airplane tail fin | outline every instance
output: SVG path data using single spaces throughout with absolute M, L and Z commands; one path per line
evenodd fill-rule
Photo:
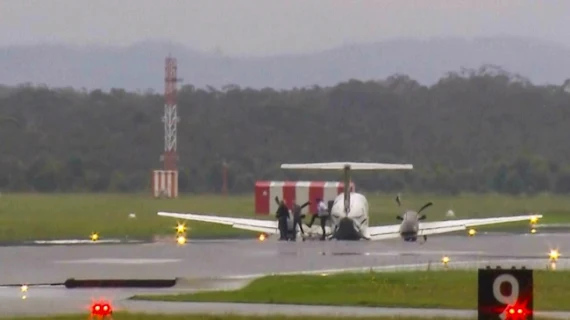
M 376 163 L 350 162 L 328 162 L 324 163 L 315 163 L 293 164 L 282 164 L 280 169 L 311 170 L 344 170 L 344 188 L 345 212 L 348 212 L 350 201 L 350 186 L 351 182 L 350 171 L 353 170 L 413 170 L 413 164 L 398 164 Z

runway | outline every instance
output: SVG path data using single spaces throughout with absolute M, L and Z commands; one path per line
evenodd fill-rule
M 438 266 L 443 256 L 449 256 L 452 266 L 474 267 L 524 265 L 533 268 L 547 266 L 549 249 L 557 248 L 564 252 L 564 244 L 570 243 L 570 235 L 541 234 L 529 235 L 483 235 L 470 238 L 463 236 L 445 236 L 431 237 L 426 244 L 408 243 L 398 240 L 371 242 L 362 241 L 356 242 L 287 242 L 244 240 L 195 241 L 182 246 L 173 244 L 108 245 L 0 247 L 0 284 L 62 283 L 69 278 L 85 279 L 90 278 L 114 279 L 119 278 L 141 279 L 146 278 L 187 278 L 186 284 L 178 288 L 160 290 L 172 292 L 241 287 L 252 279 L 266 274 L 308 272 L 327 273 L 349 269 L 426 269 L 427 265 Z M 102 297 L 110 299 L 118 310 L 160 313 L 225 313 L 284 314 L 391 315 L 415 315 L 473 317 L 476 311 L 425 310 L 343 307 L 252 305 L 221 303 L 169 303 L 126 300 L 136 293 L 159 293 L 158 290 L 104 289 L 96 290 L 30 286 L 26 299 L 22 300 L 19 287 L 0 288 L 0 315 L 37 315 L 86 312 L 91 300 Z M 570 313 L 546 314 L 545 316 L 570 319 Z M 559 267 L 565 267 L 565 261 L 560 261 Z

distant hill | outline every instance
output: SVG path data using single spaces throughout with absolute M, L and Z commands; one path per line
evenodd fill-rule
M 560 45 L 533 39 L 510 37 L 467 39 L 452 38 L 432 39 L 423 41 L 402 39 L 375 43 L 346 46 L 313 54 L 245 58 L 237 57 L 226 57 L 218 54 L 200 52 L 175 44 L 155 42 L 142 42 L 125 48 L 107 47 L 81 47 L 58 45 L 13 46 L 0 48 L 0 84 L 12 85 L 22 83 L 45 84 L 58 87 L 69 86 L 88 89 L 117 87 L 131 90 L 152 88 L 157 91 L 163 91 L 164 58 L 169 53 L 178 58 L 179 72 L 185 83 L 200 87 L 211 86 L 219 88 L 228 84 L 257 88 L 270 87 L 283 89 L 316 85 L 324 86 L 331 85 L 353 78 L 362 80 L 381 79 L 397 73 L 406 74 L 424 84 L 432 84 L 447 72 L 468 68 L 477 68 L 485 64 L 497 65 L 510 72 L 519 74 L 538 84 L 549 83 L 559 85 L 570 77 L 570 48 Z

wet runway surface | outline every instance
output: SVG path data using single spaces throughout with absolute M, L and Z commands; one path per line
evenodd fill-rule
M 67 289 L 55 287 L 33 287 L 38 283 L 63 283 L 67 278 L 88 279 L 115 279 L 119 278 L 140 279 L 171 279 L 176 277 L 190 279 L 181 288 L 160 290 L 169 292 L 192 291 L 210 288 L 236 288 L 245 284 L 245 280 L 266 274 L 279 273 L 338 271 L 348 268 L 375 268 L 388 269 L 425 268 L 428 263 L 439 264 L 443 256 L 448 256 L 453 264 L 471 265 L 483 267 L 487 264 L 508 266 L 513 265 L 547 265 L 549 249 L 557 248 L 564 254 L 564 246 L 570 244 L 570 235 L 543 234 L 527 235 L 503 235 L 467 236 L 441 236 L 430 238 L 425 244 L 411 243 L 395 240 L 371 242 L 364 241 L 354 242 L 277 242 L 271 239 L 263 242 L 255 240 L 201 241 L 191 242 L 183 246 L 172 244 L 106 245 L 7 247 L 0 247 L 0 285 L 17 284 L 30 284 L 26 300 L 21 299 L 20 287 L 0 288 L 0 315 L 86 312 L 91 300 L 102 297 L 109 298 L 120 309 L 136 312 L 174 313 L 179 312 L 245 312 L 261 314 L 298 312 L 326 314 L 323 308 L 335 314 L 367 315 L 391 313 L 402 314 L 401 310 L 375 308 L 315 307 L 297 307 L 258 305 L 250 306 L 238 304 L 173 303 L 130 301 L 125 299 L 137 293 L 159 293 L 158 290 L 104 289 Z M 437 316 L 446 310 L 440 310 L 435 314 L 422 310 L 421 315 Z M 473 316 L 474 312 L 460 311 L 468 317 Z M 563 266 L 566 262 L 560 260 L 559 265 Z

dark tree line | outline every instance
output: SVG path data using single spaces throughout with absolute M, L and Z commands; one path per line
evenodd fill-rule
M 391 191 L 406 190 L 448 193 L 467 192 L 497 192 L 514 194 L 544 192 L 570 193 L 570 94 L 561 86 L 540 86 L 491 66 L 477 70 L 465 70 L 448 74 L 432 87 L 424 86 L 404 75 L 396 75 L 381 81 L 348 81 L 332 87 L 314 87 L 280 91 L 269 88 L 258 90 L 234 86 L 200 89 L 185 84 L 177 94 L 180 118 L 178 140 L 181 192 L 218 192 L 222 184 L 222 162 L 229 163 L 229 188 L 231 192 L 250 192 L 256 179 L 338 179 L 338 174 L 322 174 L 286 172 L 278 167 L 283 162 L 340 161 L 373 161 L 413 163 L 416 168 L 411 172 L 382 172 L 356 175 L 355 181 L 361 189 Z M 71 191 L 138 191 L 150 188 L 150 170 L 162 167 L 159 159 L 163 146 L 163 96 L 152 92 L 137 93 L 116 89 L 109 92 L 37 87 L 23 85 L 16 88 L 0 87 L 0 191 L 66 192 Z

